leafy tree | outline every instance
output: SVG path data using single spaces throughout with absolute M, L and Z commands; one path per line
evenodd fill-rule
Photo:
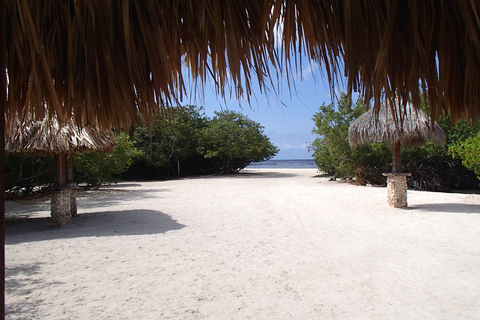
M 162 123 L 149 128 L 144 125 L 137 126 L 133 134 L 133 139 L 137 148 L 143 152 L 143 155 L 139 158 L 139 162 L 144 163 L 149 170 L 154 172 L 153 176 L 157 177 L 161 175 L 162 168 L 173 168 L 178 178 L 181 174 L 181 163 L 190 158 L 203 157 L 198 151 L 200 130 L 205 127 L 208 120 L 205 116 L 202 108 L 198 108 L 193 106 L 171 108 L 169 113 L 165 119 L 159 120 Z
M 278 153 L 278 148 L 272 144 L 268 138 L 264 133 L 264 128 L 258 123 L 239 113 L 229 111 L 215 112 L 216 115 L 201 132 L 201 141 L 200 150 L 205 158 L 217 159 L 220 164 L 221 172 L 226 173 L 230 173 L 237 172 L 253 162 L 264 161 L 270 159 Z
M 449 147 L 449 151 L 454 158 L 459 158 L 462 160 L 462 164 L 467 168 L 474 171 L 478 179 L 480 179 L 480 132 L 477 132 L 476 136 L 472 136 L 463 141 L 453 144 Z
M 471 121 L 465 120 L 460 120 L 454 123 L 451 120 L 447 115 L 439 119 L 438 123 L 442 128 L 446 135 L 446 146 L 438 146 L 428 141 L 424 145 L 412 148 L 402 148 L 402 158 L 405 160 L 403 164 L 406 172 L 412 173 L 412 175 L 408 180 L 409 188 L 421 190 L 438 191 L 449 191 L 453 189 L 473 189 L 478 187 L 478 183 L 474 171 L 463 164 L 461 158 L 453 156 L 452 147 L 457 146 L 470 137 L 478 132 L 479 126 L 473 125 Z
M 382 172 L 390 172 L 391 151 L 385 143 L 374 143 L 352 150 L 348 144 L 348 128 L 351 122 L 366 111 L 366 106 L 359 100 L 354 107 L 345 94 L 341 94 L 338 105 L 331 104 L 327 106 L 322 105 L 319 112 L 313 118 L 316 126 L 313 132 L 319 135 L 310 148 L 314 151 L 313 156 L 320 170 L 340 178 L 355 177 L 358 184 L 384 184 L 386 179 L 382 176 Z M 407 172 L 413 173 L 408 180 L 409 187 L 415 189 L 437 191 L 447 191 L 453 189 L 467 189 L 477 187 L 478 183 L 473 172 L 465 167 L 460 160 L 452 158 L 448 151 L 448 147 L 457 145 L 479 130 L 479 126 L 473 126 L 471 122 L 463 120 L 452 124 L 448 117 L 442 117 L 439 122 L 447 137 L 447 147 L 438 146 L 430 142 L 418 147 L 408 148 L 402 147 L 402 164 Z M 470 163 L 480 159 L 470 157 Z M 474 151 L 468 151 L 472 156 Z M 420 107 L 425 111 L 429 109 Z
M 448 152 L 453 158 L 462 160 L 462 164 L 467 168 L 474 171 L 479 180 L 480 178 L 480 124 L 474 125 L 470 120 L 461 120 L 445 129 L 447 132 L 447 140 Z
M 94 152 L 78 155 L 74 157 L 74 177 L 77 183 L 86 182 L 90 185 L 95 185 L 99 186 L 102 182 L 111 181 L 116 181 L 118 175 L 125 171 L 132 163 L 135 158 L 139 156 L 142 153 L 136 149 L 133 142 L 126 133 L 121 133 L 116 135 L 117 145 L 114 151 L 110 153 L 102 153 Z
M 366 105 L 360 98 L 354 106 L 347 94 L 341 93 L 340 98 L 337 104 L 332 103 L 328 105 L 322 104 L 313 118 L 315 126 L 312 132 L 318 135 L 310 147 L 313 152 L 313 157 L 315 162 L 320 170 L 330 175 L 340 178 L 344 178 L 357 176 L 357 179 L 361 179 L 363 183 L 382 183 L 381 174 L 379 178 L 377 171 L 385 172 L 389 159 L 391 156 L 388 146 L 382 143 L 375 143 L 366 146 L 362 146 L 355 150 L 350 147 L 348 140 L 348 129 L 351 123 L 368 110 Z
M 53 156 L 13 155 L 5 155 L 5 186 L 6 194 L 13 195 L 27 195 L 42 191 L 43 187 L 47 187 L 53 185 L 54 165 Z

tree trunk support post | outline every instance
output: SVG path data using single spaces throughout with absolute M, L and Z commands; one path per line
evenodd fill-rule
M 401 146 L 400 141 L 398 141 L 391 144 L 392 154 L 392 172 L 395 173 L 401 173 L 402 171 L 401 151 Z
M 73 183 L 73 176 L 72 163 L 73 155 L 63 153 L 54 155 L 55 169 L 55 191 L 52 195 L 51 202 L 51 221 L 54 226 L 59 227 L 69 223 L 71 218 L 77 216 L 76 195 L 76 188 L 68 185 Z
M 6 24 L 6 1 L 0 0 L 0 110 L 1 114 L 0 121 L 0 240 L 1 244 L 0 263 L 1 271 L 2 275 L 0 283 L 0 287 L 1 293 L 0 298 L 1 302 L 0 313 L 0 319 L 5 319 L 5 183 L 4 160 L 5 152 L 4 148 L 5 140 L 5 117 L 7 92 L 6 75 Z
M 410 173 L 383 173 L 383 175 L 387 177 L 387 202 L 391 207 L 398 208 L 407 207 L 407 188 L 408 190 L 407 181 L 407 177 L 412 175 Z

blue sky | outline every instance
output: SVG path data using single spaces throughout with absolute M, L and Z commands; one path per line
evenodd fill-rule
M 245 100 L 238 100 L 234 97 L 230 99 L 224 99 L 217 96 L 211 86 L 206 84 L 203 97 L 199 94 L 195 97 L 190 97 L 183 102 L 204 107 L 207 116 L 213 117 L 215 111 L 227 109 L 241 113 L 264 126 L 264 132 L 269 138 L 280 150 L 275 159 L 310 159 L 311 155 L 308 151 L 307 146 L 312 143 L 315 137 L 311 132 L 314 126 L 313 117 L 323 102 L 329 104 L 332 100 L 326 77 L 316 70 L 312 70 L 308 64 L 303 69 L 301 75 L 297 74 L 294 85 L 295 89 L 289 90 L 286 81 L 281 81 L 280 90 L 277 96 L 272 94 L 266 95 L 259 92 L 258 87 L 254 89 L 254 96 L 251 97 L 250 104 Z M 339 88 L 337 93 L 343 88 Z

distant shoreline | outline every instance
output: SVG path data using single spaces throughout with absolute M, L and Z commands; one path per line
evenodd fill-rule
M 318 169 L 313 159 L 292 159 L 290 160 L 271 160 L 260 162 L 253 163 L 246 167 L 247 169 L 262 168 L 277 168 L 290 169 L 299 168 Z

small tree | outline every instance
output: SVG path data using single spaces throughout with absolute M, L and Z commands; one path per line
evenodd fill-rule
M 480 131 L 474 136 L 470 137 L 465 140 L 452 145 L 449 147 L 449 151 L 454 158 L 459 158 L 462 160 L 462 164 L 467 168 L 474 171 L 478 179 L 480 179 Z
M 216 116 L 209 122 L 207 127 L 202 130 L 201 137 L 201 145 L 200 150 L 206 158 L 218 159 L 222 173 L 232 173 L 237 172 L 253 162 L 264 161 L 270 159 L 278 153 L 278 148 L 272 144 L 268 138 L 264 133 L 264 128 L 258 123 L 239 113 L 227 111 L 215 112 Z
M 446 134 L 447 141 L 444 147 L 435 145 L 431 142 L 427 142 L 421 146 L 410 148 L 403 148 L 401 157 L 405 160 L 403 164 L 406 172 L 412 173 L 412 175 L 408 180 L 408 184 L 409 188 L 420 190 L 439 191 L 447 192 L 453 189 L 473 189 L 478 187 L 478 181 L 473 170 L 462 164 L 462 160 L 458 155 L 454 157 L 452 146 L 458 146 L 469 137 L 474 136 L 479 128 L 467 120 L 460 120 L 454 123 L 451 120 L 448 116 L 443 116 L 438 122 Z M 428 111 L 428 107 L 424 109 Z
M 332 103 L 328 105 L 322 104 L 313 118 L 315 126 L 312 132 L 318 135 L 310 147 L 313 152 L 313 157 L 315 162 L 320 170 L 330 175 L 340 178 L 344 178 L 357 176 L 363 183 L 380 183 L 382 179 L 379 177 L 377 172 L 388 172 L 384 166 L 388 166 L 388 157 L 390 154 L 388 147 L 382 143 L 375 143 L 370 145 L 362 146 L 356 150 L 352 150 L 348 141 L 348 129 L 351 123 L 368 110 L 366 105 L 360 98 L 354 106 L 349 97 L 342 92 L 337 104 Z
M 78 155 L 74 157 L 74 175 L 77 183 L 86 182 L 90 185 L 94 184 L 98 186 L 103 182 L 108 181 L 116 181 L 116 177 L 127 169 L 132 163 L 134 158 L 138 157 L 142 153 L 136 149 L 126 133 L 121 133 L 116 135 L 117 145 L 114 151 L 110 153 L 102 153 L 94 152 Z
M 366 107 L 362 101 L 358 101 L 354 106 L 345 94 L 341 94 L 337 107 L 333 104 L 321 106 L 319 112 L 314 115 L 315 127 L 312 131 L 320 136 L 309 146 L 313 151 L 313 157 L 320 170 L 339 178 L 356 177 L 356 182 L 360 184 L 385 184 L 385 179 L 381 173 L 391 171 L 390 167 L 391 151 L 385 143 L 377 143 L 361 146 L 355 150 L 351 149 L 348 143 L 348 128 L 350 123 L 366 111 Z M 471 122 L 463 120 L 452 124 L 448 117 L 442 117 L 439 123 L 447 135 L 447 143 L 452 153 L 456 152 L 457 158 L 462 154 L 469 159 L 462 165 L 461 161 L 453 158 L 448 152 L 448 148 L 435 145 L 430 141 L 419 147 L 402 148 L 402 159 L 406 171 L 413 174 L 408 180 L 408 187 L 421 190 L 446 191 L 453 189 L 460 189 L 471 188 L 478 184 L 472 171 L 466 168 L 475 169 L 468 164 L 475 164 L 480 158 L 475 156 L 475 139 L 463 144 L 466 139 L 479 130 L 479 126 L 473 126 Z M 421 105 L 421 109 L 428 110 L 428 108 Z
M 137 148 L 143 152 L 141 159 L 150 168 L 157 171 L 161 168 L 173 168 L 177 177 L 181 177 L 181 163 L 189 158 L 201 156 L 198 150 L 200 130 L 206 126 L 207 120 L 203 113 L 203 109 L 195 106 L 186 106 L 184 107 L 177 107 L 169 109 L 169 112 L 165 119 L 161 120 L 161 124 L 148 128 L 144 125 L 137 126 L 133 134 L 133 139 Z
M 6 194 L 13 195 L 29 195 L 33 193 L 40 192 L 46 187 L 53 185 L 54 167 L 53 156 L 20 155 L 5 155 L 5 186 Z

